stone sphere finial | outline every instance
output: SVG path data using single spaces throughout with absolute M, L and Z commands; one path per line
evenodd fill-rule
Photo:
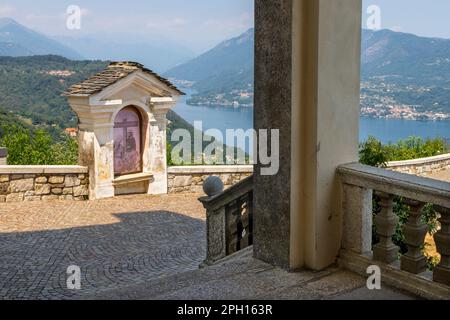
M 205 193 L 206 194 L 210 197 L 212 197 L 221 193 L 224 189 L 224 185 L 222 181 L 219 177 L 215 176 L 210 176 L 204 181 L 203 185 L 203 189 Z

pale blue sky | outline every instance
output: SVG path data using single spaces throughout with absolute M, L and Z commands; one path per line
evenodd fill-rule
M 198 53 L 208 49 L 222 40 L 238 35 L 253 26 L 254 20 L 253 12 L 254 8 L 253 0 L 129 0 L 123 1 L 87 0 L 0 0 L 0 17 L 12 17 L 21 23 L 34 29 L 50 35 L 84 36 L 89 35 L 99 36 L 104 38 L 117 36 L 130 40 L 134 37 L 175 41 L 193 50 Z M 381 7 L 382 27 L 425 36 L 450 38 L 450 0 L 363 0 L 363 20 L 367 18 L 366 10 L 369 5 L 375 4 Z M 71 31 L 66 29 L 65 22 L 66 18 L 65 13 L 68 5 L 79 5 L 84 11 L 81 31 Z
M 363 27 L 364 25 L 364 19 L 368 17 L 365 13 L 369 5 L 378 5 L 381 10 L 381 18 L 382 28 L 392 29 L 396 31 L 411 33 L 423 36 L 434 37 L 450 38 L 450 0 L 363 0 Z
M 137 37 L 157 38 L 180 42 L 184 45 L 198 52 L 208 49 L 222 40 L 241 34 L 254 25 L 254 0 L 128 0 L 124 1 L 90 0 L 1 0 L 0 5 L 0 17 L 12 17 L 22 24 L 49 35 L 57 35 L 80 36 L 92 35 L 104 37 L 111 37 L 119 33 L 122 37 L 127 38 L 132 34 Z M 78 5 L 83 11 L 82 27 L 81 31 L 71 31 L 66 28 L 66 10 L 69 5 Z

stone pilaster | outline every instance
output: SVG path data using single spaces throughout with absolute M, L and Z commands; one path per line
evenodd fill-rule
M 86 127 L 79 132 L 78 140 L 79 144 L 79 164 L 89 168 L 90 184 L 90 199 L 98 199 L 112 197 L 115 195 L 115 190 L 113 185 L 114 175 L 113 124 L 98 127 L 92 126 L 90 128 Z
M 345 184 L 343 186 L 343 209 L 344 215 L 342 248 L 360 254 L 366 254 L 371 252 L 372 248 L 372 214 L 373 210 L 372 201 L 373 190 Z
M 152 109 L 154 110 L 153 117 L 149 122 L 150 134 L 149 159 L 150 171 L 153 175 L 153 180 L 150 184 L 148 194 L 166 194 L 168 191 L 167 158 L 167 140 L 166 136 L 167 126 L 167 118 L 166 116 L 169 108 L 159 108 L 156 106 Z

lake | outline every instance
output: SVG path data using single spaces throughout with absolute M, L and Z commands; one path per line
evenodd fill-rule
M 388 119 L 383 119 L 361 118 L 360 127 L 360 141 L 366 140 L 368 136 L 374 136 L 385 143 L 393 142 L 413 136 L 419 136 L 425 138 L 441 138 L 450 139 L 450 121 L 419 121 Z M 185 103 L 189 95 L 182 98 L 174 110 L 176 112 L 187 121 L 192 124 L 196 121 L 203 121 L 203 131 L 213 128 L 220 130 L 225 135 L 226 129 L 242 129 L 247 130 L 253 128 L 253 108 L 236 108 L 219 106 L 215 107 L 211 106 L 190 106 Z M 246 150 L 251 150 L 251 146 Z

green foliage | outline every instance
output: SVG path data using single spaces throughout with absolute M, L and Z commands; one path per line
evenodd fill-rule
M 424 140 L 417 137 L 411 137 L 405 140 L 402 140 L 394 144 L 383 145 L 380 141 L 370 136 L 368 140 L 360 145 L 360 162 L 367 165 L 376 166 L 386 166 L 387 162 L 413 159 L 417 158 L 430 157 L 448 152 L 448 147 L 443 139 L 430 139 Z M 405 242 L 405 238 L 402 228 L 407 223 L 410 213 L 410 208 L 405 203 L 401 197 L 395 197 L 393 211 L 399 218 L 399 223 L 396 227 L 396 231 L 392 241 L 400 248 L 400 254 L 404 254 L 408 251 Z M 438 228 L 437 214 L 432 204 L 428 204 L 424 207 L 422 218 L 424 223 L 427 224 L 430 234 L 436 233 Z M 375 217 L 381 210 L 379 197 L 373 196 L 373 216 Z M 430 258 L 428 262 L 429 270 L 435 267 L 438 262 L 435 258 Z M 373 232 L 373 244 L 379 243 L 379 239 L 376 232 L 376 227 L 374 223 Z
M 195 134 L 196 129 L 189 123 L 184 119 L 179 116 L 176 112 L 170 110 L 167 115 L 167 118 L 169 122 L 167 129 L 167 144 L 168 142 L 167 151 L 167 161 L 168 165 L 174 165 L 174 159 L 172 159 L 172 147 L 173 147 L 170 143 L 172 134 L 175 130 L 179 129 L 183 129 L 187 130 L 190 134 L 191 140 L 191 153 L 194 149 L 194 142 L 193 138 Z M 215 138 L 211 138 L 209 142 L 203 140 L 203 151 L 210 143 L 214 142 Z M 231 148 L 224 144 L 223 143 L 224 157 L 224 162 L 226 162 L 225 155 L 226 157 L 226 150 Z M 191 165 L 195 162 L 194 155 L 192 155 L 192 163 L 186 164 L 181 163 L 176 165 Z M 235 159 L 239 150 L 237 147 L 234 149 Z M 249 157 L 246 153 L 246 162 L 249 163 Z M 175 140 L 174 145 L 178 144 Z M 202 133 L 204 138 L 206 136 Z
M 448 147 L 443 139 L 430 139 L 424 140 L 419 137 L 411 137 L 407 139 L 398 141 L 396 144 L 391 143 L 384 145 L 374 137 L 369 137 L 367 141 L 361 144 L 359 154 L 361 163 L 372 166 L 385 166 L 390 161 L 397 161 L 414 159 L 434 156 L 448 152 Z
M 172 156 L 171 158 L 172 152 L 172 147 L 170 143 L 168 141 L 167 144 L 167 164 L 168 166 L 172 166 L 173 165 Z
M 75 140 L 67 136 L 61 137 L 60 141 L 56 142 L 49 133 L 41 129 L 34 130 L 26 129 L 16 125 L 11 126 L 6 126 L 2 129 L 4 133 L 0 139 L 0 144 L 8 149 L 8 165 L 73 165 L 77 164 L 78 154 L 78 147 Z
M 385 166 L 388 161 L 389 161 L 387 151 L 386 153 L 385 147 L 380 141 L 373 137 L 369 137 L 367 141 L 361 144 L 359 153 L 360 155 L 360 162 L 367 165 L 374 166 Z

